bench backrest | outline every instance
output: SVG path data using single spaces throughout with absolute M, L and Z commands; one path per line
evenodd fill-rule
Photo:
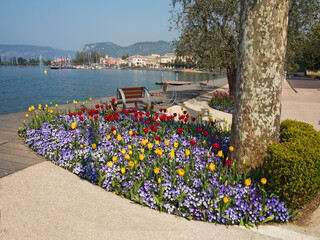
M 118 88 L 117 91 L 117 99 L 122 99 L 121 95 L 119 91 L 119 89 L 121 89 L 122 90 L 124 94 L 126 99 L 143 98 L 144 98 L 145 94 L 144 88 L 142 87 L 128 87 L 130 88 Z

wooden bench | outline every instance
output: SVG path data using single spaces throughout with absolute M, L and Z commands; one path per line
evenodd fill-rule
M 140 103 L 144 103 L 144 101 L 140 98 L 144 98 L 147 93 L 147 97 L 148 103 L 151 103 L 149 94 L 144 87 L 129 87 L 127 88 L 117 88 L 117 96 L 116 94 L 117 99 L 117 103 L 122 104 L 123 104 L 123 106 L 126 110 L 126 104 L 129 104 L 134 103 L 136 108 L 138 107 L 137 104 Z

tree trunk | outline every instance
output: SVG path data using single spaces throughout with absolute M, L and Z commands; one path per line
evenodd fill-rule
M 235 111 L 233 114 L 232 125 L 231 144 L 235 149 L 231 156 L 234 159 L 241 162 L 245 160 L 247 165 L 250 169 L 260 166 L 268 143 L 279 141 L 279 137 L 281 106 L 281 94 L 284 71 L 284 64 L 286 48 L 289 4 L 289 0 L 241 0 L 239 57 L 236 87 L 236 100 Z
M 227 67 L 227 78 L 230 92 L 234 93 L 235 91 L 236 93 L 236 83 L 237 69 L 235 65 L 234 65 Z

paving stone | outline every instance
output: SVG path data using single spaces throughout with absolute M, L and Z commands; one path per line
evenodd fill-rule
M 25 158 L 38 159 L 36 160 L 42 161 L 45 159 L 35 153 L 29 149 L 24 150 L 13 148 L 6 147 L 4 146 L 0 146 L 0 154 L 3 153 L 8 154 Z
M 9 142 L 5 140 L 1 140 L 0 138 L 0 145 L 4 145 L 5 144 Z
M 12 173 L 14 172 L 9 171 L 11 172 L 0 169 L 0 178 L 4 177 Z
M 7 160 L 2 160 L 1 154 L 0 156 L 0 169 L 7 170 L 14 172 L 24 169 L 27 167 L 28 167 L 28 165 L 24 165 L 12 162 L 6 161 Z
M 37 159 L 33 158 L 23 157 L 10 154 L 4 153 L 5 152 L 0 152 L 0 160 L 6 161 L 14 163 L 21 164 L 25 166 L 29 166 L 33 165 L 42 161 L 42 160 Z
M 2 144 L 0 140 L 0 145 L 4 147 L 12 148 L 17 149 L 23 150 L 27 151 L 27 150 L 31 151 L 28 147 L 22 140 L 23 139 L 19 139 L 19 141 L 11 141 L 13 142 L 4 141 Z

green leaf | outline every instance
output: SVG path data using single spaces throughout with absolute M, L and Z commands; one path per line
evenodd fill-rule
M 271 221 L 274 219 L 274 215 L 272 215 L 268 217 L 262 222 L 265 223 Z

